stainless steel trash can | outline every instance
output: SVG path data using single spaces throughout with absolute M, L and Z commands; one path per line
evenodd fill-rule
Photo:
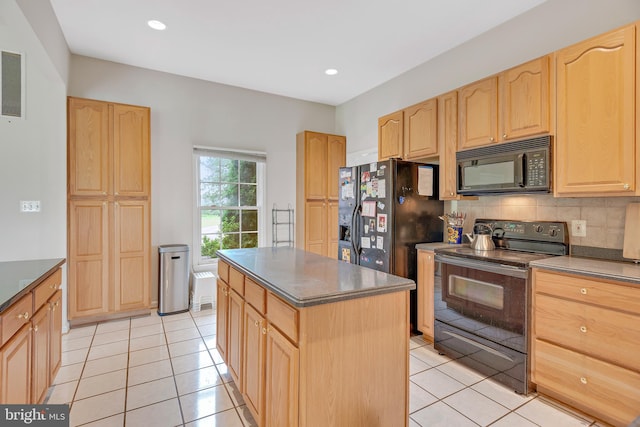
M 178 313 L 188 311 L 189 307 L 189 246 L 182 244 L 171 244 L 158 246 L 159 254 L 159 272 L 158 295 L 158 315 L 164 315 Z

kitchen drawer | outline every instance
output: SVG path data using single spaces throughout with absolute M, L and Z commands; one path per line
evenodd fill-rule
M 536 293 L 534 297 L 534 334 L 537 338 L 547 340 L 578 351 L 616 363 L 631 369 L 640 370 L 640 316 L 633 315 L 596 306 L 562 299 Z
M 640 315 L 640 287 L 628 286 L 595 279 L 534 269 L 534 288 L 535 292 L 548 294 L 577 301 L 604 306 L 611 308 L 638 314 Z
M 0 346 L 5 344 L 22 326 L 29 322 L 30 318 L 33 313 L 33 302 L 32 293 L 29 293 L 12 305 L 2 314 L 0 322 L 0 337 L 1 339 Z
M 33 304 L 32 313 L 38 311 L 41 306 L 46 303 L 49 298 L 54 294 L 59 287 L 62 282 L 62 273 L 60 268 L 58 270 L 45 279 L 45 280 L 34 289 L 33 294 Z
M 298 329 L 299 323 L 298 310 L 288 304 L 270 292 L 267 295 L 267 319 L 292 341 L 297 344 L 298 340 Z
M 266 297 L 266 292 L 265 288 L 264 288 L 248 278 L 245 278 L 245 301 L 252 305 L 260 314 L 264 315 L 266 311 L 265 309 Z
M 536 376 L 538 391 L 560 399 L 576 407 L 616 425 L 627 425 L 640 414 L 640 374 L 545 342 L 537 340 L 534 356 L 536 363 Z M 615 347 L 610 350 L 615 352 Z
M 229 265 L 225 262 L 219 259 L 218 264 L 218 272 L 217 270 L 218 275 L 222 281 L 224 281 L 227 285 L 229 282 Z
M 237 270 L 230 266 L 229 271 L 229 279 L 228 283 L 230 287 L 236 291 L 239 295 L 244 296 L 244 281 L 245 277 L 241 272 Z

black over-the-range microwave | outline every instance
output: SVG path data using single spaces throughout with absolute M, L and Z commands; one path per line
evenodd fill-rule
M 477 195 L 520 192 L 524 193 L 539 192 L 551 192 L 551 135 L 530 139 L 505 143 L 463 151 L 456 152 L 457 168 L 457 194 Z

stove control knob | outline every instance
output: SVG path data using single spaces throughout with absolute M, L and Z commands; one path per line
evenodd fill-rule
M 539 225 L 534 225 L 534 231 L 538 233 L 541 233 L 543 230 L 543 226 L 538 224 Z
M 551 229 L 549 232 L 549 236 L 554 237 L 556 237 L 558 234 L 558 230 L 556 229 Z

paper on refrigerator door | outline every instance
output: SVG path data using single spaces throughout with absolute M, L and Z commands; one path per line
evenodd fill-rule
M 430 166 L 418 166 L 418 194 L 424 196 L 433 196 L 433 168 Z

